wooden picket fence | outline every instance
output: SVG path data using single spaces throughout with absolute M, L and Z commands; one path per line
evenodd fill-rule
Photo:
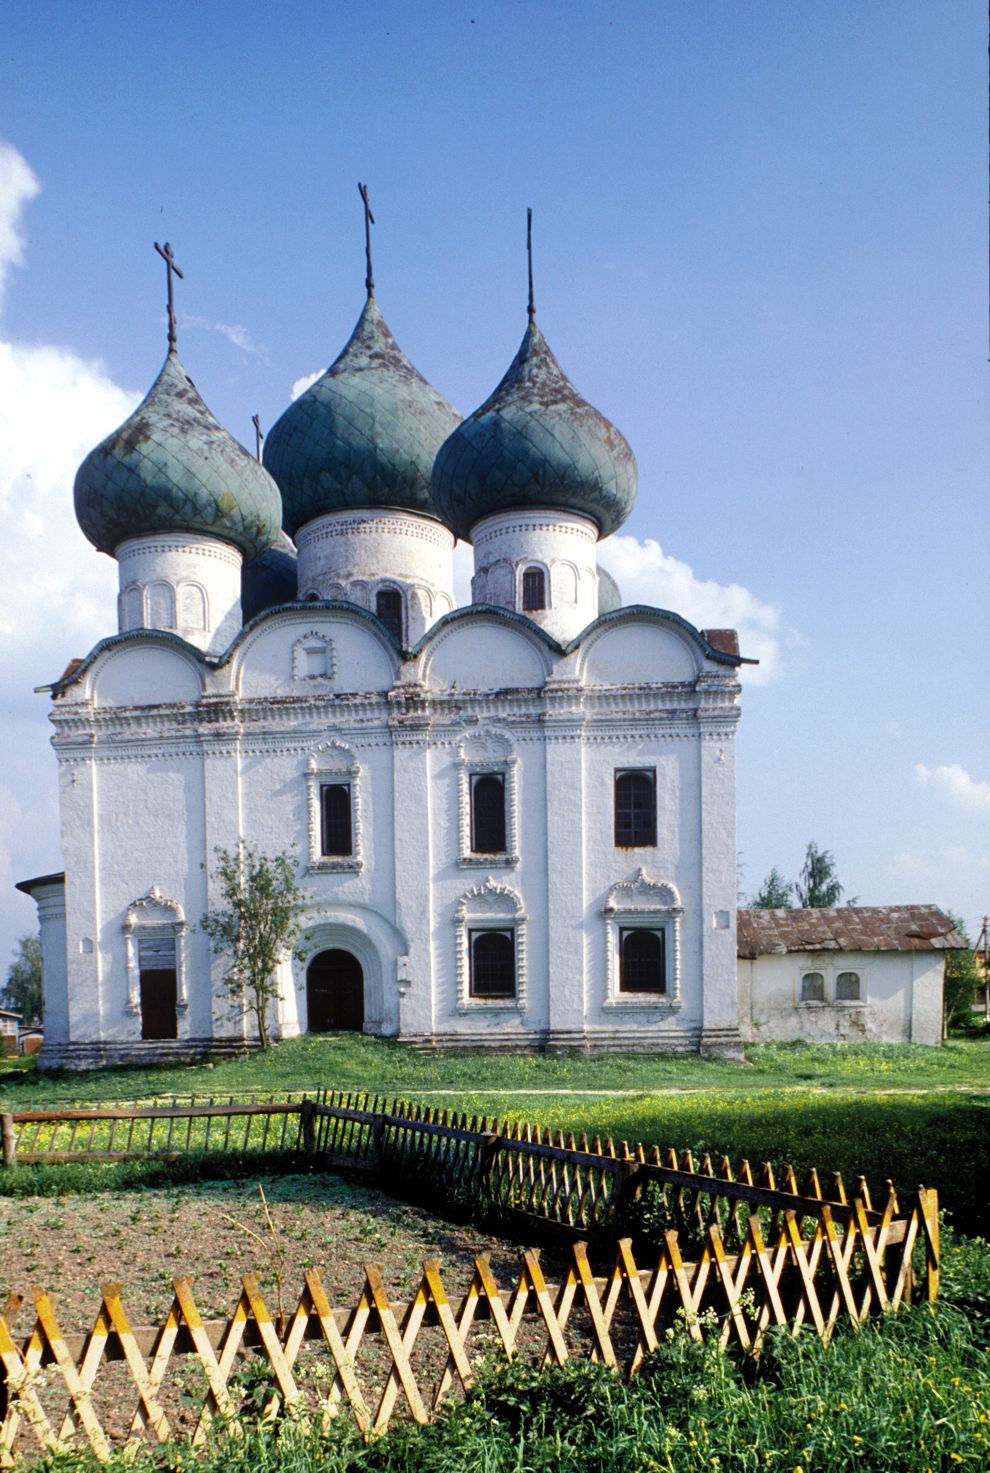
M 858 1325 L 868 1316 L 938 1292 L 938 1223 L 936 1194 L 923 1190 L 901 1211 L 892 1192 L 882 1212 L 874 1213 L 858 1198 L 835 1209 L 817 1198 L 807 1227 L 793 1206 L 780 1209 L 772 1235 L 766 1237 L 759 1210 L 748 1215 L 735 1252 L 728 1250 L 719 1221 L 709 1218 L 695 1262 L 684 1261 L 677 1231 L 666 1231 L 655 1262 L 639 1268 L 628 1239 L 620 1240 L 610 1272 L 595 1274 L 584 1243 L 574 1243 L 568 1271 L 560 1283 L 547 1283 L 536 1250 L 524 1253 L 516 1283 L 499 1286 L 484 1255 L 476 1259 L 468 1290 L 452 1297 L 444 1285 L 438 1260 L 426 1261 L 417 1293 L 409 1302 L 392 1303 L 378 1266 L 367 1264 L 361 1297 L 349 1308 L 332 1307 L 317 1270 L 310 1271 L 294 1311 L 273 1315 L 253 1275 L 246 1276 L 235 1312 L 225 1321 L 203 1322 L 188 1279 L 175 1279 L 173 1303 L 163 1325 L 132 1329 L 118 1284 L 105 1284 L 93 1328 L 87 1335 L 63 1335 L 52 1301 L 42 1288 L 33 1290 L 34 1324 L 17 1335 L 21 1298 L 11 1294 L 0 1318 L 0 1361 L 8 1393 L 0 1382 L 0 1465 L 11 1467 L 18 1457 L 85 1444 L 103 1461 L 116 1449 L 186 1437 L 201 1445 L 209 1435 L 238 1434 L 260 1374 L 265 1378 L 265 1417 L 292 1416 L 324 1429 L 336 1415 L 349 1414 L 366 1435 L 382 1431 L 398 1412 L 424 1423 L 451 1393 L 471 1388 L 479 1359 L 529 1350 L 544 1364 L 560 1365 L 578 1355 L 633 1374 L 672 1326 L 679 1324 L 696 1340 L 713 1337 L 757 1354 L 769 1328 L 780 1325 L 796 1335 L 806 1325 L 826 1339 L 841 1318 Z

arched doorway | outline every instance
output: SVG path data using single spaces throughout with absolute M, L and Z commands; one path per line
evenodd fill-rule
M 324 950 L 312 958 L 307 969 L 307 1004 L 308 1032 L 313 1033 L 344 1031 L 362 1031 L 364 1024 L 364 978 L 361 964 L 355 956 L 343 949 Z

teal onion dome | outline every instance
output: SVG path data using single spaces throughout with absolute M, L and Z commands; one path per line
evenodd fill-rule
M 173 349 L 154 384 L 134 413 L 86 457 L 76 475 L 74 493 L 76 517 L 86 537 L 101 551 L 111 553 L 125 539 L 163 533 L 204 534 L 232 544 L 251 560 L 275 543 L 280 533 L 281 507 L 277 486 L 261 464 L 228 434 L 206 407 Z
M 348 343 L 329 369 L 289 406 L 269 431 L 264 448 L 264 462 L 280 488 L 283 505 L 283 528 L 291 536 L 312 519 L 335 511 L 362 509 L 400 509 L 439 519 L 430 491 L 432 466 L 438 448 L 460 421 L 461 415 L 419 374 L 400 349 L 373 298 L 369 297 Z
M 531 320 L 514 361 L 493 394 L 450 435 L 437 454 L 432 479 L 433 498 L 443 518 L 458 537 L 469 538 L 472 527 L 483 518 L 503 512 L 554 508 L 586 516 L 598 525 L 600 537 L 616 531 L 628 517 L 636 497 L 637 471 L 633 452 L 619 430 L 579 395 L 557 362 L 539 327 Z

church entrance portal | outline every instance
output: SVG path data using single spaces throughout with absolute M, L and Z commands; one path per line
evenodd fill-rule
M 314 1033 L 341 1031 L 362 1031 L 364 1024 L 364 979 L 361 965 L 357 958 L 347 951 L 335 949 L 321 952 L 312 959 L 307 970 L 307 997 L 308 1031 Z
M 164 1040 L 177 1038 L 177 991 L 176 972 L 174 968 L 142 968 L 140 974 L 140 995 L 141 1037 L 145 1040 Z

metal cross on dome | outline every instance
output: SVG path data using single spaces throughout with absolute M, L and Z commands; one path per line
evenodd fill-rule
M 169 330 L 168 334 L 169 352 L 175 351 L 177 345 L 176 322 L 174 307 L 173 284 L 173 275 L 177 275 L 180 279 L 184 279 L 184 274 L 175 262 L 171 246 L 167 241 L 163 247 L 155 241 L 154 248 L 166 263 L 167 281 L 167 306 Z
M 536 313 L 534 295 L 533 272 L 532 235 L 532 209 L 527 207 L 527 246 L 528 268 L 528 305 L 527 310 L 529 322 L 534 322 Z
M 368 189 L 366 184 L 359 182 L 358 187 L 364 205 L 366 248 L 366 279 L 365 284 L 369 300 L 374 297 L 374 280 L 372 262 L 371 235 L 371 227 L 375 221 L 370 205 Z

